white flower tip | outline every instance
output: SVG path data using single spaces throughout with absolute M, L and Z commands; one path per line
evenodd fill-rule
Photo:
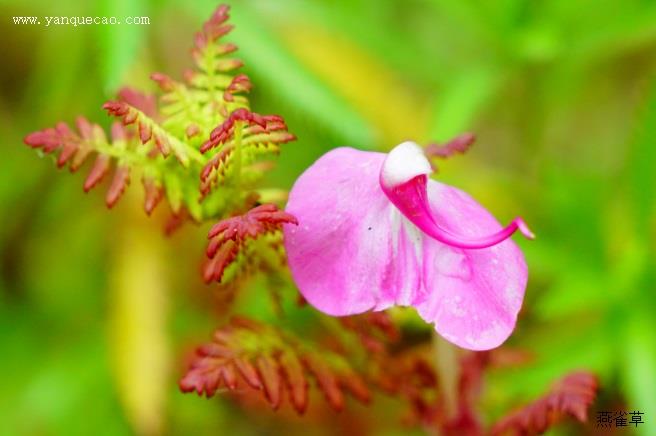
M 417 176 L 430 174 L 433 170 L 421 147 L 415 143 L 410 141 L 406 141 L 393 148 L 388 154 L 383 164 L 380 179 L 382 184 L 387 187 L 393 187 L 407 182 Z
M 528 226 L 524 221 L 522 218 L 517 218 L 517 225 L 520 231 L 527 239 L 532 240 L 536 238 L 536 235 L 532 232 Z

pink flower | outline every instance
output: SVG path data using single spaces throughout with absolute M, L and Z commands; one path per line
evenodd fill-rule
M 518 228 L 528 239 L 534 237 L 520 217 L 504 228 L 480 205 L 462 191 L 427 178 L 432 169 L 421 148 L 412 142 L 404 142 L 387 154 L 344 148 L 334 149 L 323 156 L 301 175 L 291 190 L 286 211 L 298 218 L 298 225 L 284 225 L 285 245 L 293 278 L 306 300 L 320 311 L 337 316 L 350 315 L 372 310 L 381 310 L 394 306 L 411 306 L 446 339 L 464 348 L 475 350 L 491 349 L 503 343 L 513 331 L 522 302 L 527 280 L 527 269 L 522 252 L 509 238 Z

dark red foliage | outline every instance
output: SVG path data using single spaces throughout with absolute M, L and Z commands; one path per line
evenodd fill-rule
M 171 150 L 170 145 L 166 136 L 159 134 L 155 134 L 152 121 L 142 116 L 143 112 L 124 101 L 109 101 L 103 105 L 103 109 L 107 110 L 108 114 L 120 118 L 124 126 L 136 123 L 140 140 L 144 144 L 153 140 L 157 148 L 164 156 L 168 156 Z
M 191 138 L 199 134 L 200 132 L 200 128 L 198 125 L 194 124 L 189 124 L 186 128 L 185 130 L 185 134 L 187 138 Z
M 230 32 L 233 28 L 233 26 L 225 23 L 229 18 L 229 6 L 224 4 L 219 6 L 212 15 L 203 25 L 202 31 L 197 33 L 195 36 L 195 44 L 197 48 L 204 48 L 208 42 L 213 41 Z
M 239 246 L 234 240 L 227 240 L 216 248 L 212 256 L 203 268 L 203 279 L 205 283 L 209 283 L 213 281 L 220 282 L 223 276 L 225 270 L 236 258 L 239 252 Z
M 122 195 L 129 184 L 129 176 L 130 168 L 126 166 L 119 166 L 116 170 L 111 184 L 107 192 L 105 200 L 107 205 L 109 208 L 113 207 Z
M 151 94 L 147 95 L 132 88 L 125 87 L 119 90 L 118 95 L 119 100 L 123 101 L 139 110 L 149 117 L 154 119 L 158 118 L 158 112 L 156 96 Z
M 250 80 L 245 74 L 239 74 L 234 77 L 229 85 L 225 90 L 223 96 L 224 100 L 231 102 L 234 101 L 234 94 L 245 92 L 249 92 L 252 87 Z
M 172 92 L 175 88 L 175 81 L 165 74 L 157 72 L 151 74 L 150 78 L 157 83 L 161 90 L 167 92 Z
M 194 359 L 187 373 L 179 382 L 182 392 L 193 392 L 211 397 L 222 387 L 232 391 L 239 387 L 240 382 L 253 389 L 260 390 L 265 398 L 275 410 L 283 403 L 283 396 L 286 391 L 292 407 L 300 414 L 304 413 L 308 405 L 308 378 L 311 374 L 317 382 L 317 387 L 324 392 L 328 404 L 336 410 L 342 410 L 344 403 L 344 395 L 347 391 L 355 398 L 363 402 L 370 401 L 370 393 L 362 378 L 350 368 L 342 365 L 332 366 L 329 361 L 307 350 L 294 338 L 277 329 L 251 320 L 240 318 L 233 318 L 230 324 L 216 331 L 212 342 L 198 348 Z
M 292 405 L 298 413 L 304 413 L 308 404 L 308 384 L 302 363 L 297 357 L 288 353 L 284 353 L 279 355 L 278 359 L 283 379 L 289 393 L 289 398 Z
M 127 103 L 123 101 L 109 101 L 103 104 L 103 109 L 107 110 L 108 114 L 114 116 L 121 117 L 124 125 L 128 125 L 133 123 L 137 120 L 138 112 L 132 107 Z
M 142 182 L 145 192 L 144 209 L 149 216 L 155 208 L 164 197 L 164 188 L 161 183 L 153 179 L 147 177 L 143 177 Z
M 204 272 L 204 278 L 206 282 L 221 280 L 225 268 L 234 260 L 242 246 L 248 239 L 254 239 L 266 233 L 280 231 L 284 223 L 298 224 L 295 217 L 278 209 L 274 204 L 265 204 L 256 207 L 244 214 L 223 220 L 213 226 L 208 235 L 210 242 L 205 253 L 211 260 L 207 265 Z
M 189 212 L 185 207 L 181 207 L 177 212 L 173 212 L 169 217 L 164 226 L 164 232 L 166 236 L 170 236 L 178 230 L 185 223 L 193 220 Z
M 71 130 L 66 123 L 60 122 L 53 128 L 49 128 L 29 134 L 24 139 L 25 144 L 33 148 L 40 148 L 43 152 L 47 154 L 59 151 L 60 153 L 57 159 L 57 166 L 61 168 L 70 162 L 70 167 L 71 171 L 77 170 L 87 158 L 92 149 L 86 142 L 93 140 L 93 126 L 84 117 L 79 117 L 76 121 L 80 135 Z
M 378 353 L 385 351 L 387 345 L 398 341 L 400 337 L 400 333 L 386 312 L 381 311 L 379 312 L 368 312 L 364 314 L 339 318 L 340 323 L 346 328 L 354 332 L 358 337 L 361 343 L 369 352 Z
M 302 359 L 305 368 L 315 377 L 318 386 L 324 394 L 326 400 L 331 407 L 336 410 L 342 410 L 344 406 L 344 393 L 348 392 L 355 398 L 359 400 L 363 403 L 368 403 L 371 399 L 371 395 L 367 387 L 361 377 L 354 372 L 346 374 L 337 374 L 321 356 L 306 354 Z
M 242 149 L 249 147 L 273 146 L 296 140 L 295 136 L 287 131 L 287 127 L 283 119 L 276 115 L 260 115 L 243 108 L 238 108 L 231 113 L 225 121 L 211 132 L 210 137 L 201 147 L 200 151 L 205 153 L 214 148 L 222 145 L 215 155 L 211 157 L 202 169 L 200 187 L 201 199 L 205 197 L 218 182 L 219 175 L 228 164 L 228 160 L 232 157 L 236 147 L 231 141 L 234 137 L 236 124 L 244 123 L 237 128 L 241 129 L 241 143 Z
M 67 143 L 72 143 L 80 139 L 79 137 L 73 133 L 65 123 L 61 122 L 57 124 L 55 128 L 49 128 L 29 134 L 24 138 L 24 142 L 31 147 L 36 148 L 41 148 L 46 153 L 50 153 L 58 149 Z
M 241 241 L 249 237 L 254 238 L 269 231 L 279 230 L 282 223 L 289 223 L 298 224 L 295 217 L 285 212 L 280 210 L 274 204 L 263 204 L 252 209 L 243 215 L 237 216 L 223 220 L 213 226 L 208 234 L 208 238 L 218 238 L 213 240 L 219 244 L 228 239 L 237 241 Z M 213 257 L 215 250 L 208 248 L 208 256 Z
M 437 376 L 429 359 L 425 349 L 419 348 L 405 350 L 395 354 L 384 353 L 375 362 L 374 370 L 370 376 L 373 382 L 383 391 L 392 396 L 404 399 L 410 407 L 406 421 L 413 424 L 420 423 L 430 425 L 434 424 L 435 416 L 433 403 L 437 387 Z
M 97 124 L 92 124 L 81 116 L 76 121 L 79 134 L 75 132 L 64 123 L 58 123 L 55 128 L 49 128 L 27 135 L 24 140 L 26 144 L 33 148 L 40 148 L 45 154 L 59 152 L 57 159 L 57 166 L 61 168 L 67 164 L 72 172 L 76 171 L 87 159 L 92 154 L 96 154 L 96 158 L 83 185 L 85 193 L 98 185 L 111 169 L 111 156 L 97 153 L 95 147 L 97 143 L 107 142 L 104 132 Z M 129 166 L 118 166 L 116 170 L 111 184 L 106 195 L 106 203 L 109 208 L 113 207 L 123 194 L 129 182 Z M 123 127 L 118 123 L 114 123 L 112 127 L 112 139 L 114 143 L 125 141 L 127 136 Z
M 265 355 L 261 355 L 256 358 L 256 364 L 258 372 L 264 391 L 265 396 L 273 409 L 277 409 L 280 405 L 282 400 L 282 383 L 281 372 L 275 362 L 270 356 Z
M 204 153 L 213 148 L 219 145 L 224 144 L 233 137 L 236 122 L 242 122 L 248 127 L 243 130 L 244 138 L 250 134 L 269 133 L 277 131 L 285 131 L 286 135 L 283 135 L 272 142 L 282 143 L 291 141 L 295 139 L 294 135 L 286 132 L 287 128 L 283 118 L 277 115 L 261 115 L 250 111 L 244 108 L 238 108 L 219 126 L 212 131 L 210 135 L 210 139 L 203 144 L 200 150 Z
M 493 435 L 512 434 L 518 435 L 543 433 L 549 428 L 563 419 L 567 416 L 571 416 L 581 422 L 586 422 L 588 409 L 594 401 L 597 393 L 598 383 L 596 376 L 588 372 L 582 371 L 569 374 L 555 383 L 550 392 L 532 403 L 508 415 L 497 422 L 493 427 L 491 431 Z
M 195 34 L 194 41 L 194 46 L 191 51 L 192 55 L 198 64 L 204 57 L 204 51 L 208 44 L 212 42 L 216 43 L 218 39 L 227 34 L 233 29 L 232 25 L 225 23 L 229 18 L 229 6 L 225 5 L 221 5 L 215 11 L 208 21 L 205 22 L 201 31 Z M 218 71 L 225 72 L 241 67 L 243 64 L 240 60 L 234 59 L 216 59 L 216 64 Z M 238 48 L 233 43 L 214 44 L 214 55 L 221 55 L 233 52 Z
M 210 186 L 209 184 L 205 185 L 204 182 L 210 181 L 210 177 L 213 171 L 217 170 L 222 164 L 224 164 L 232 152 L 234 147 L 228 145 L 223 147 L 210 159 L 208 161 L 201 171 L 201 193 L 205 194 L 209 192 Z
M 84 183 L 83 188 L 85 192 L 89 191 L 99 183 L 110 170 L 110 157 L 106 155 L 99 154 L 96 159 Z
M 457 136 L 444 144 L 431 144 L 426 147 L 425 152 L 429 157 L 447 158 L 457 154 L 465 154 L 475 141 L 476 138 L 474 134 L 470 133 L 464 133 Z

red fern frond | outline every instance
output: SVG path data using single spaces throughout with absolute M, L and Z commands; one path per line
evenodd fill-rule
M 250 111 L 244 108 L 238 108 L 219 126 L 212 131 L 210 135 L 210 139 L 201 146 L 201 152 L 204 153 L 217 146 L 225 143 L 234 136 L 235 124 L 239 121 L 243 122 L 246 126 L 243 132 L 243 139 L 245 144 L 248 136 L 264 133 L 271 134 L 258 142 L 271 142 L 279 144 L 289 142 L 295 139 L 295 136 L 287 131 L 287 127 L 283 118 L 277 115 L 261 115 Z M 279 135 L 273 135 L 275 131 Z
M 239 246 L 234 240 L 227 240 L 219 245 L 216 244 L 210 257 L 210 261 L 205 265 L 203 273 L 203 279 L 205 283 L 209 283 L 213 281 L 220 282 L 223 276 L 225 270 L 236 258 L 239 252 Z
M 170 236 L 173 234 L 187 222 L 193 222 L 194 220 L 187 209 L 184 207 L 180 207 L 179 211 L 173 211 L 165 223 L 164 228 L 164 232 L 166 236 Z
M 130 168 L 126 166 L 119 166 L 114 173 L 114 177 L 108 190 L 105 199 L 106 203 L 109 208 L 113 207 L 122 195 L 129 184 L 130 180 L 129 178 Z
M 123 124 L 127 126 L 136 123 L 141 143 L 146 144 L 152 139 L 161 153 L 165 156 L 170 155 L 171 148 L 166 135 L 154 135 L 154 122 L 149 118 L 143 112 L 124 101 L 109 101 L 103 105 L 103 109 L 107 110 L 108 114 L 120 118 Z
M 201 182 L 199 190 L 203 197 L 209 193 L 215 180 L 217 172 L 221 171 L 222 168 L 226 166 L 228 160 L 231 156 L 234 149 L 230 144 L 220 149 L 215 155 L 210 158 L 201 171 Z
M 410 424 L 423 423 L 429 425 L 435 425 L 436 418 L 435 401 L 437 394 L 438 380 L 430 356 L 430 347 L 414 347 L 395 354 L 383 353 L 377 360 L 370 375 L 373 383 L 384 392 L 395 397 L 402 398 L 409 406 L 406 415 L 405 421 Z
M 201 153 L 205 153 L 214 148 L 219 148 L 215 155 L 208 160 L 201 173 L 201 181 L 200 186 L 201 198 L 205 197 L 230 169 L 233 155 L 238 149 L 243 161 L 251 162 L 261 155 L 271 153 L 278 154 L 279 145 L 295 140 L 295 136 L 287 131 L 287 127 L 282 117 L 275 115 L 261 115 L 244 108 L 238 108 L 231 113 L 225 121 L 211 132 L 210 137 L 200 148 Z M 235 135 L 235 129 L 240 129 L 240 138 L 238 144 Z
M 196 124 L 188 124 L 185 130 L 185 136 L 189 139 L 199 134 L 200 134 L 201 130 L 199 126 Z
M 57 159 L 57 165 L 60 169 L 70 162 L 70 169 L 73 173 L 81 166 L 89 155 L 94 149 L 90 143 L 95 141 L 103 143 L 107 143 L 104 131 L 98 125 L 89 123 L 84 117 L 78 117 L 76 122 L 80 135 L 71 130 L 66 123 L 60 122 L 53 128 L 49 128 L 29 134 L 24 139 L 25 144 L 33 148 L 41 149 L 46 154 L 53 153 L 59 151 L 60 153 Z
M 491 431 L 493 435 L 512 434 L 537 434 L 542 433 L 555 424 L 559 422 L 567 416 L 571 416 L 581 422 L 586 422 L 588 409 L 595 400 L 598 386 L 598 381 L 595 375 L 587 372 L 573 372 L 556 382 L 549 393 L 530 404 L 508 415 L 497 422 L 493 427 Z
M 360 315 L 342 317 L 338 318 L 340 323 L 347 329 L 355 333 L 364 347 L 370 352 L 375 353 L 383 352 L 388 344 L 392 344 L 399 340 L 400 336 L 400 332 L 390 318 L 387 312 L 381 311 L 379 312 L 370 312 Z
M 72 172 L 76 171 L 87 159 L 92 154 L 98 155 L 84 183 L 84 191 L 87 192 L 99 184 L 102 180 L 111 170 L 111 156 L 97 151 L 104 146 L 109 147 L 104 131 L 99 125 L 91 123 L 81 116 L 76 121 L 79 134 L 75 132 L 64 123 L 58 123 L 55 128 L 48 128 L 25 136 L 24 142 L 31 147 L 40 149 L 46 154 L 59 152 L 57 159 L 57 166 L 61 168 L 67 164 Z M 113 207 L 122 195 L 129 183 L 130 167 L 123 165 L 118 165 L 111 183 L 106 195 L 105 200 L 108 207 Z M 125 147 L 127 135 L 124 129 L 118 122 L 112 125 L 112 145 L 117 148 Z
M 444 144 L 430 144 L 425 149 L 425 153 L 430 157 L 442 158 L 444 159 L 452 156 L 456 154 L 465 154 L 473 144 L 476 138 L 474 134 L 470 133 L 464 133 L 457 136 Z
M 209 42 L 214 41 L 233 30 L 233 26 L 225 23 L 229 18 L 229 6 L 224 4 L 219 6 L 210 17 L 203 25 L 202 31 L 195 34 L 196 46 L 199 48 L 204 48 Z
M 311 375 L 317 382 L 317 387 L 324 392 L 328 404 L 336 410 L 341 410 L 344 405 L 344 394 L 348 393 L 362 402 L 370 401 L 370 394 L 368 388 L 359 374 L 354 371 L 343 357 L 330 351 L 309 349 L 300 339 L 278 329 L 243 318 L 233 318 L 229 325 L 216 331 L 212 342 L 197 349 L 195 358 L 186 374 L 179 382 L 182 392 L 194 392 L 211 398 L 221 386 L 232 391 L 239 387 L 240 382 L 253 389 L 260 390 L 273 409 L 277 409 L 282 403 L 285 391 L 292 406 L 300 414 L 304 413 L 308 405 L 308 379 Z
M 213 226 L 208 234 L 208 238 L 218 238 L 214 240 L 220 243 L 229 239 L 240 242 L 248 238 L 255 238 L 260 235 L 270 231 L 279 230 L 281 225 L 285 223 L 290 223 L 297 224 L 296 218 L 290 214 L 278 209 L 276 205 L 270 204 L 263 204 L 252 209 L 245 214 L 223 220 Z M 213 251 L 208 248 L 208 256 L 213 257 Z
M 144 176 L 142 179 L 142 183 L 145 191 L 144 208 L 145 212 L 149 215 L 151 215 L 153 211 L 160 202 L 164 197 L 165 192 L 164 188 L 160 182 L 152 178 L 146 177 Z
M 176 83 L 172 78 L 165 74 L 159 72 L 155 72 L 150 75 L 151 80 L 155 81 L 161 90 L 165 92 L 170 92 L 175 89 Z
M 208 57 L 206 51 L 209 45 L 213 48 L 210 58 L 234 52 L 237 48 L 235 44 L 229 43 L 219 44 L 218 40 L 232 30 L 233 26 L 225 23 L 229 18 L 229 6 L 222 5 L 217 8 L 208 21 L 203 24 L 202 31 L 196 33 L 192 50 L 192 56 L 199 67 L 203 70 L 208 70 L 207 66 Z M 220 72 L 227 72 L 242 66 L 243 64 L 240 60 L 234 59 L 213 59 L 210 61 L 213 69 Z
M 296 218 L 290 214 L 280 210 L 274 204 L 264 204 L 251 209 L 247 213 L 220 221 L 211 228 L 208 235 L 209 243 L 206 252 L 208 258 L 212 259 L 207 265 L 204 272 L 204 278 L 206 282 L 215 281 L 220 281 L 227 266 L 234 260 L 244 243 L 251 239 L 255 239 L 265 234 L 282 230 L 282 225 L 286 223 L 298 224 Z
M 281 372 L 285 385 L 289 393 L 289 398 L 292 405 L 298 413 L 302 413 L 306 410 L 308 403 L 308 384 L 303 365 L 297 355 L 293 353 L 283 353 L 278 357 Z
M 235 101 L 234 95 L 240 93 L 250 92 L 252 85 L 249 78 L 244 74 L 239 74 L 234 77 L 228 86 L 225 90 L 223 96 L 224 100 L 231 102 Z
M 84 183 L 83 188 L 85 192 L 88 192 L 94 187 L 101 182 L 104 177 L 110 170 L 111 160 L 109 156 L 105 155 L 99 154 L 96 159 Z
M 119 100 L 123 101 L 129 105 L 139 110 L 149 117 L 155 119 L 159 118 L 159 114 L 156 96 L 151 94 L 148 95 L 129 87 L 124 87 L 119 90 L 117 94 Z
M 361 377 L 349 368 L 344 368 L 342 373 L 335 372 L 333 368 L 329 365 L 329 360 L 318 356 L 307 354 L 303 356 L 303 362 L 306 370 L 314 376 L 317 382 L 317 386 L 321 389 L 328 404 L 335 410 L 342 410 L 344 406 L 344 393 L 348 392 L 362 403 L 367 403 L 371 400 L 371 395 L 367 387 Z

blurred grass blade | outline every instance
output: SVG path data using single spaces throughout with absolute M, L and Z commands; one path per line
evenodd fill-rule
M 496 70 L 482 66 L 472 68 L 462 72 L 450 81 L 447 88 L 437 95 L 430 129 L 430 136 L 433 140 L 444 141 L 464 131 L 471 130 L 477 116 L 495 93 L 501 82 L 501 78 Z
M 146 221 L 141 215 L 141 207 L 134 195 L 127 194 L 134 212 L 122 224 L 115 238 L 114 260 L 110 287 L 110 321 L 109 326 L 113 360 L 119 396 L 125 410 L 127 417 L 136 433 L 148 435 L 161 434 L 163 427 L 164 407 L 169 386 L 168 371 L 169 358 L 166 335 L 166 287 L 163 259 L 164 243 L 159 228 Z
M 581 33 L 581 38 L 572 38 L 572 44 L 568 53 L 568 58 L 573 64 L 586 65 L 623 56 L 641 49 L 652 47 L 656 39 L 656 7 L 652 4 L 646 7 L 638 7 L 632 6 L 635 10 L 620 8 L 614 12 L 610 10 L 606 25 L 600 26 L 598 21 L 588 25 L 589 31 Z
M 656 172 L 654 168 L 656 161 L 656 77 L 654 77 L 646 88 L 644 104 L 641 116 L 638 121 L 632 142 L 631 152 L 625 168 L 638 217 L 638 228 L 646 228 L 651 221 L 656 205 Z
M 288 46 L 305 66 L 320 78 L 325 85 L 331 89 L 334 94 L 340 96 L 367 119 L 368 124 L 375 128 L 376 136 L 386 148 L 410 138 L 416 138 L 425 133 L 426 115 L 426 106 L 417 93 L 382 62 L 349 39 L 337 37 L 325 27 L 299 22 L 291 26 L 282 26 L 280 31 Z M 299 31 L 304 38 L 298 38 Z
M 69 98 L 79 86 L 78 79 L 79 75 L 84 74 L 85 46 L 83 39 L 67 28 L 48 30 L 50 36 L 41 40 L 34 51 L 35 64 L 21 102 L 31 116 L 32 124 L 50 122 L 62 112 L 65 108 L 71 110 L 71 99 Z M 47 103 L 34 112 L 34 101 L 43 101 Z M 62 56 L 60 47 L 66 47 L 66 56 Z M 21 132 L 21 136 L 25 133 Z
M 147 0 L 98 0 L 98 16 L 116 17 L 120 24 L 112 25 L 96 25 L 102 53 L 101 60 L 101 73 L 104 89 L 107 95 L 113 95 L 120 86 L 126 82 L 126 74 L 135 61 L 145 39 L 144 36 L 149 24 L 126 24 L 126 18 L 143 17 L 148 16 Z
M 653 312 L 649 313 L 644 310 L 630 313 L 632 318 L 628 320 L 626 331 L 623 337 L 624 341 L 623 380 L 628 396 L 627 412 L 637 411 L 645 413 L 642 419 L 648 423 L 637 427 L 638 434 L 645 435 L 655 435 L 653 424 L 649 424 L 649 416 L 656 408 L 656 324 L 653 319 Z

